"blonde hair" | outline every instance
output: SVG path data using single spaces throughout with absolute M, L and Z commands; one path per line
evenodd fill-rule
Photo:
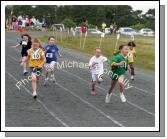
M 39 44 L 39 48 L 43 48 L 42 47 L 41 41 L 37 38 L 33 38 L 32 41 L 32 43 L 38 43 Z
M 102 53 L 102 49 L 100 48 L 95 48 L 95 52 L 96 50 L 100 50 Z

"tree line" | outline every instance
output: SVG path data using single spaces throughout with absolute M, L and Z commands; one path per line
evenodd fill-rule
M 49 26 L 55 23 L 62 23 L 64 19 L 65 20 L 70 20 L 75 24 L 73 25 L 79 26 L 88 19 L 89 23 L 89 24 L 94 25 L 98 27 L 101 27 L 102 22 L 106 23 L 108 27 L 114 22 L 116 23 L 118 27 L 132 27 L 136 29 L 139 29 L 145 27 L 150 28 L 154 30 L 155 28 L 155 9 L 150 9 L 145 13 L 144 13 L 140 10 L 133 10 L 131 6 L 125 5 L 67 5 L 62 6 L 52 5 L 38 5 L 34 6 L 30 5 L 15 5 L 13 6 L 6 6 L 5 10 L 6 16 L 7 17 L 14 15 L 18 16 L 21 15 L 27 15 L 31 18 L 33 16 L 34 16 L 40 20 L 42 20 L 42 18 L 45 18 L 48 26 Z

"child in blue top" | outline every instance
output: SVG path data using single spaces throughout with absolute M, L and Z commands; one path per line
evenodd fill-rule
M 45 68 L 45 80 L 44 85 L 46 86 L 47 83 L 49 78 L 48 76 L 50 72 L 51 79 L 54 83 L 55 81 L 54 72 L 56 61 L 57 63 L 57 56 L 58 54 L 60 58 L 61 56 L 61 55 L 58 48 L 55 44 L 55 40 L 54 36 L 50 36 L 48 39 L 48 45 L 45 46 L 44 49 L 46 59 Z

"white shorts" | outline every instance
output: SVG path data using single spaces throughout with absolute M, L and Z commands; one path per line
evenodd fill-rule
M 93 82 L 102 80 L 103 76 L 103 73 L 92 73 L 92 80 Z
M 47 71 L 53 71 L 56 63 L 57 62 L 53 61 L 49 63 L 45 63 L 44 66 Z

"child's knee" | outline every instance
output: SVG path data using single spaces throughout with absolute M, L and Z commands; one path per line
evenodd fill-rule
M 36 75 L 32 74 L 32 81 L 36 81 L 37 79 Z
M 118 79 L 118 84 L 121 85 L 123 85 L 124 79 L 125 78 L 121 77 Z

